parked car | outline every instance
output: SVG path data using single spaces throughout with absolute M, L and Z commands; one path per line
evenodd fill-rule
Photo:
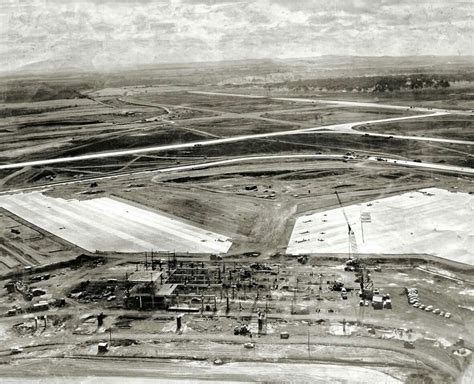
M 19 347 L 13 347 L 10 350 L 12 355 L 13 354 L 18 354 L 23 352 L 23 348 Z

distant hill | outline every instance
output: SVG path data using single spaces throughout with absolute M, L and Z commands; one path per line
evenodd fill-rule
M 170 63 L 118 69 L 113 71 L 102 71 L 92 70 L 88 63 L 77 63 L 78 69 L 63 65 L 59 62 L 52 63 L 57 67 L 54 71 L 41 71 L 53 64 L 48 61 L 29 65 L 19 72 L 0 77 L 0 101 L 11 102 L 36 101 L 82 97 L 81 91 L 109 87 L 134 86 L 138 85 L 209 86 L 247 86 L 260 88 L 287 89 L 291 91 L 320 90 L 324 89 L 358 91 L 374 90 L 381 92 L 404 89 L 445 88 L 453 81 L 474 81 L 473 56 L 447 57 L 430 56 L 408 57 L 370 57 L 322 56 L 311 58 L 283 59 L 269 59 L 211 62 L 189 63 Z

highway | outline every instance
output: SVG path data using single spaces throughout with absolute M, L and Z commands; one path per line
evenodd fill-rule
M 434 112 L 434 113 L 382 119 L 330 125 L 317 127 L 291 130 L 267 133 L 246 135 L 207 140 L 183 143 L 124 150 L 103 152 L 84 155 L 22 162 L 5 164 L 0 165 L 0 170 L 21 168 L 28 166 L 40 166 L 83 161 L 87 160 L 98 159 L 164 151 L 185 149 L 200 146 L 207 146 L 267 138 L 302 134 L 321 133 L 329 133 L 354 134 L 363 135 L 367 133 L 353 130 L 354 127 L 361 125 L 424 118 L 444 115 L 448 112 Z M 396 136 L 400 139 L 430 141 L 446 143 L 469 145 L 473 145 L 474 142 L 469 141 L 409 136 Z M 370 135 L 387 137 L 391 135 L 369 133 Z

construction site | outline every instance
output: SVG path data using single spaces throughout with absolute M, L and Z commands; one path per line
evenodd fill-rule
M 273 73 L 276 69 L 266 63 L 251 67 L 213 68 L 199 73 L 192 68 L 158 70 L 133 79 L 134 85 L 113 77 L 104 85 L 80 90 L 80 98 L 10 101 L 0 105 L 0 230 L 0 381 L 34 383 L 36 371 L 46 380 L 53 378 L 70 384 L 92 377 L 108 382 L 267 382 L 442 383 L 471 382 L 474 341 L 474 267 L 472 135 L 472 82 L 453 83 L 450 95 L 434 89 L 413 97 L 403 93 L 387 97 L 337 91 L 290 91 L 287 84 L 270 88 L 229 83 L 230 74 Z M 49 80 L 52 88 L 73 81 L 66 77 Z

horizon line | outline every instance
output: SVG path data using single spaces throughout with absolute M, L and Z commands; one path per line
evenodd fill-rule
M 471 58 L 474 62 L 474 54 L 468 55 L 397 55 L 351 55 L 329 54 L 319 55 L 281 58 L 277 57 L 250 58 L 200 61 L 177 61 L 163 62 L 120 65 L 108 67 L 95 67 L 89 66 L 82 69 L 79 67 L 70 67 L 42 69 L 21 68 L 2 71 L 0 68 L 0 78 L 18 75 L 43 75 L 75 73 L 81 73 L 85 74 L 90 73 L 100 73 L 107 74 L 107 73 L 131 71 L 163 66 L 186 66 L 204 64 L 219 64 L 245 62 L 284 61 L 305 60 L 327 58 L 344 58 L 377 59 L 390 58 L 394 59 L 411 58 L 436 58 L 467 59 Z M 38 61 L 23 66 L 28 67 L 44 63 L 46 61 Z

